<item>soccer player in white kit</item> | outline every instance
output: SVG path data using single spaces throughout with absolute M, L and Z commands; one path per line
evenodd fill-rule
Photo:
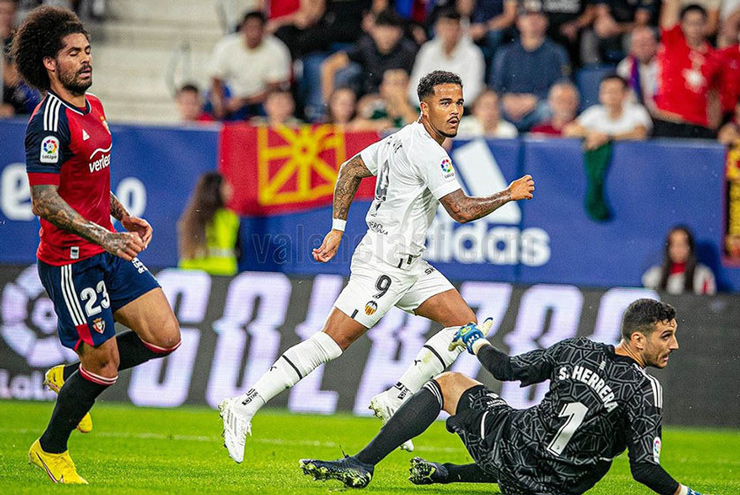
M 474 313 L 449 281 L 422 258 L 427 231 L 441 202 L 453 220 L 463 223 L 482 218 L 510 201 L 533 198 L 534 182 L 529 174 L 513 182 L 506 189 L 489 197 L 467 197 L 459 185 L 450 159 L 442 144 L 446 138 L 455 137 L 463 111 L 464 101 L 460 76 L 449 72 L 435 70 L 422 78 L 418 87 L 421 112 L 419 120 L 363 150 L 341 166 L 334 190 L 332 228 L 319 248 L 313 250 L 314 260 L 326 263 L 334 257 L 341 241 L 349 209 L 362 179 L 377 175 L 375 198 L 366 216 L 368 231 L 352 256 L 350 281 L 340 294 L 321 331 L 287 350 L 261 378 L 243 395 L 225 399 L 219 406 L 224 424 L 224 444 L 233 460 L 239 463 L 243 460 L 246 437 L 251 434 L 251 419 L 264 404 L 282 391 L 291 387 L 320 365 L 340 356 L 344 350 L 377 322 L 393 306 L 434 321 L 445 327 L 426 342 L 411 366 L 401 377 L 395 386 L 373 398 L 370 407 L 385 422 L 422 385 L 452 364 L 460 353 L 460 349 L 447 350 L 459 326 L 478 321 Z

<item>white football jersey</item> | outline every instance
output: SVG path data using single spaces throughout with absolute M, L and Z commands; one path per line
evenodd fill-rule
M 368 230 L 360 246 L 373 252 L 375 256 L 395 265 L 404 257 L 421 255 L 425 247 L 427 231 L 435 216 L 441 197 L 461 188 L 456 178 L 449 155 L 428 133 L 421 123 L 415 122 L 363 150 L 360 155 L 370 172 L 378 177 L 374 200 L 366 216 Z

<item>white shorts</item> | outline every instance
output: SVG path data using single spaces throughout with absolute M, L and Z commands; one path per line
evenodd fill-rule
M 399 259 L 399 266 L 394 266 L 371 255 L 368 251 L 358 247 L 353 256 L 351 264 L 351 275 L 348 283 L 335 302 L 334 306 L 367 328 L 371 328 L 394 306 L 411 313 L 425 301 L 435 295 L 455 288 L 446 278 L 426 261 L 419 257 Z

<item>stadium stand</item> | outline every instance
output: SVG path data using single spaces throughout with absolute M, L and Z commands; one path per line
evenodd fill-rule
M 90 23 L 88 27 L 96 41 L 94 53 L 95 81 L 93 92 L 106 102 L 106 112 L 112 121 L 175 122 L 178 118 L 176 109 L 171 102 L 175 90 L 182 82 L 193 81 L 202 87 L 209 87 L 206 71 L 213 47 L 223 34 L 214 1 L 182 0 L 174 10 L 170 2 L 138 0 L 120 0 L 109 4 L 109 16 L 104 23 Z

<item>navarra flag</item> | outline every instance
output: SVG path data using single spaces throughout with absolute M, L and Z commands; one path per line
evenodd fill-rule
M 234 195 L 230 205 L 238 214 L 252 216 L 288 213 L 331 204 L 334 186 L 341 164 L 366 147 L 380 139 L 376 132 L 345 132 L 342 128 L 329 125 L 308 125 L 297 127 L 280 126 L 274 128 L 244 124 L 229 124 L 224 126 L 220 138 L 219 161 L 221 171 L 233 187 Z M 362 181 L 355 199 L 370 199 L 374 196 L 375 178 L 367 178 Z

